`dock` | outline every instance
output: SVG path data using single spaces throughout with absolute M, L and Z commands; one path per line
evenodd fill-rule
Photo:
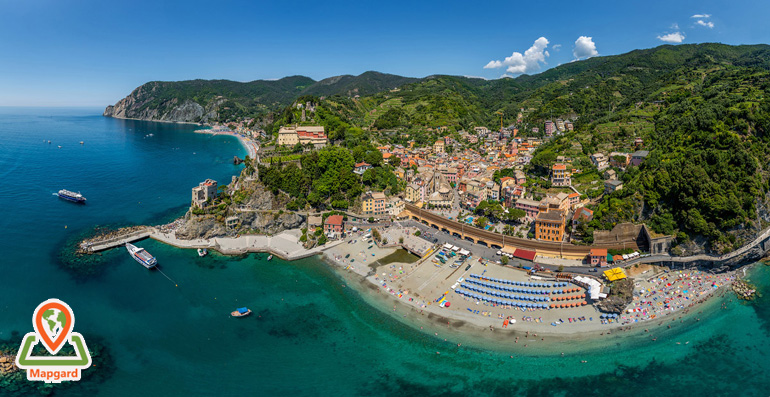
M 127 243 L 131 243 L 137 241 L 150 237 L 155 228 L 143 227 L 142 229 L 100 240 L 85 242 L 81 242 L 80 247 L 81 252 L 89 253 L 93 253 L 102 251 L 117 247 L 123 246 Z
M 151 238 L 162 243 L 185 249 L 192 249 L 203 248 L 216 251 L 226 255 L 236 255 L 250 253 L 269 253 L 285 260 L 296 260 L 316 255 L 343 242 L 342 240 L 335 241 L 320 247 L 305 249 L 299 241 L 298 231 L 286 231 L 275 236 L 255 235 L 245 235 L 237 237 L 216 237 L 209 239 L 203 239 L 185 240 L 176 238 L 175 232 L 164 232 L 154 227 L 144 226 L 123 233 L 119 230 L 111 234 L 108 238 L 87 240 L 80 243 L 79 253 L 91 254 L 110 249 L 124 246 L 126 243 L 130 243 L 144 239 Z

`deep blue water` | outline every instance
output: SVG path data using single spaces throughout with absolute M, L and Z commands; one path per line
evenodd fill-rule
M 233 137 L 193 134 L 194 126 L 119 120 L 100 117 L 101 109 L 38 109 L 0 108 L 0 203 L 6 212 L 0 219 L 3 235 L 0 244 L 0 341 L 32 330 L 31 314 L 39 302 L 55 296 L 71 305 L 77 317 L 75 329 L 88 340 L 103 343 L 112 355 L 112 368 L 88 368 L 109 374 L 98 382 L 90 381 L 55 392 L 59 395 L 99 394 L 104 395 L 464 395 L 656 395 L 768 395 L 770 312 L 767 295 L 750 305 L 736 302 L 730 293 L 714 299 L 670 329 L 654 330 L 657 342 L 640 332 L 597 339 L 523 346 L 506 341 L 479 342 L 399 307 L 395 313 L 385 297 L 359 294 L 352 280 L 343 280 L 317 258 L 288 263 L 276 259 L 268 263 L 262 255 L 199 258 L 193 250 L 180 250 L 149 240 L 139 243 L 159 258 L 163 270 L 179 287 L 156 272 L 148 272 L 119 249 L 103 255 L 97 273 L 80 277 L 63 268 L 61 254 L 66 242 L 98 225 L 161 222 L 182 214 L 190 200 L 190 188 L 208 177 L 225 183 L 241 169 L 231 164 L 232 156 L 244 157 L 245 151 Z M 64 202 L 51 194 L 62 188 L 81 191 L 89 200 L 85 207 Z M 770 268 L 761 265 L 752 270 L 751 279 L 766 291 L 770 281 Z M 229 311 L 244 305 L 255 311 L 255 315 L 241 319 L 229 318 Z M 0 395 L 11 394 L 0 378 Z

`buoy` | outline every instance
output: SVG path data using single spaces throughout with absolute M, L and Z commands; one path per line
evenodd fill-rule
M 65 225 L 65 230 L 67 227 L 67 225 Z

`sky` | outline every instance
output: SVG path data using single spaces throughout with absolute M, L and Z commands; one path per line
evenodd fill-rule
M 576 1 L 403 1 L 397 0 L 373 2 L 361 1 L 184 1 L 0 0 L 0 106 L 104 106 L 114 103 L 143 83 L 154 80 L 221 79 L 248 81 L 303 74 L 317 80 L 343 74 L 356 75 L 371 70 L 413 77 L 441 74 L 472 76 L 490 79 L 538 73 L 564 63 L 595 56 L 614 55 L 659 45 L 716 42 L 731 44 L 770 44 L 770 25 L 766 21 L 770 8 L 770 1 L 595 1 L 589 5 Z

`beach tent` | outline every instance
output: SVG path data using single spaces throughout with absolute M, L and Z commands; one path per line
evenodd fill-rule
M 604 275 L 607 279 L 610 282 L 618 280 L 625 279 L 626 275 L 623 269 L 622 269 L 618 267 L 604 271 Z

